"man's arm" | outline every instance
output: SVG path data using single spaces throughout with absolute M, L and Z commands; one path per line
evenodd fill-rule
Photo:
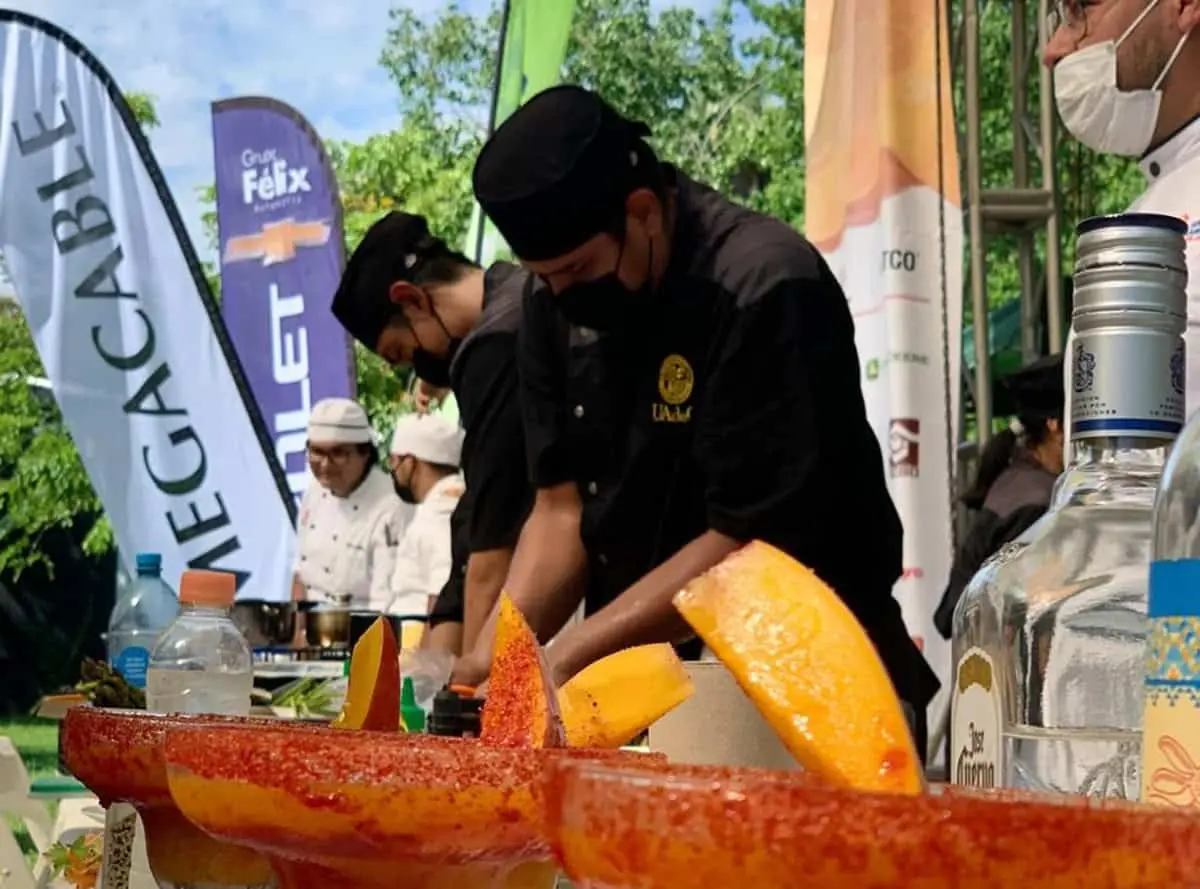
M 462 365 L 458 399 L 466 431 L 462 459 L 467 486 L 464 510 L 469 556 L 465 582 L 464 649 L 471 650 L 502 589 L 532 497 L 532 490 L 525 476 L 525 440 L 520 410 L 515 334 L 500 334 L 480 338 L 460 360 Z
M 745 542 L 768 534 L 777 522 L 803 523 L 794 506 L 810 477 L 817 449 L 811 394 L 798 315 L 804 294 L 797 293 L 807 282 L 784 282 L 756 300 L 737 306 L 723 325 L 714 362 L 708 372 L 705 400 L 698 415 L 696 455 L 705 477 L 708 529 L 634 584 L 600 612 L 564 633 L 548 651 L 556 681 L 562 682 L 595 660 L 629 646 L 654 642 L 683 642 L 692 634 L 671 603 L 676 593 L 694 578 L 715 565 Z
M 582 506 L 572 474 L 571 462 L 564 433 L 566 370 L 558 338 L 561 334 L 558 318 L 547 293 L 526 293 L 516 351 L 519 380 L 519 408 L 530 484 L 537 489 L 533 507 L 523 525 L 504 587 L 540 637 L 547 638 L 564 625 L 579 603 L 587 563 L 580 536 Z M 483 680 L 490 666 L 495 610 L 494 603 L 469 655 L 461 659 L 455 679 L 469 685 Z M 473 493 L 473 504 L 483 504 L 484 497 Z

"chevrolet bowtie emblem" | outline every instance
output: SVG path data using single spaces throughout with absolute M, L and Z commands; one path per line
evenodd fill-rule
M 232 238 L 226 244 L 222 261 L 229 263 L 261 259 L 264 266 L 290 261 L 296 257 L 298 248 L 322 246 L 328 242 L 332 229 L 327 223 L 317 221 L 299 222 L 289 218 L 265 225 L 260 232 Z

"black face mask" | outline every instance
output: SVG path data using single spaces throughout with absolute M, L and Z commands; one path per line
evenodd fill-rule
M 555 296 L 554 300 L 558 310 L 573 326 L 588 328 L 599 331 L 611 331 L 619 328 L 646 311 L 647 301 L 653 294 L 655 287 L 649 270 L 645 281 L 635 290 L 631 290 L 623 283 L 615 270 L 592 280 L 571 285 Z M 649 252 L 649 268 L 653 269 L 653 242 Z M 616 268 L 620 267 L 621 256 L 619 255 Z
M 412 490 L 410 483 L 402 483 L 397 479 L 395 469 L 391 473 L 395 494 L 404 502 L 411 505 L 415 505 L 417 501 Z
M 410 486 L 401 484 L 393 478 L 393 484 L 395 492 L 400 499 L 407 504 L 415 505 L 417 501 Z
M 451 384 L 450 366 L 462 340 L 452 337 L 440 316 L 431 306 L 430 310 L 433 317 L 441 328 L 448 341 L 448 347 L 445 356 L 435 355 L 421 348 L 419 340 L 412 361 L 413 370 L 418 378 L 437 388 L 449 388 Z M 415 338 L 415 328 L 413 332 Z
M 418 378 L 433 386 L 440 388 L 449 388 L 451 384 L 450 368 L 455 354 L 462 341 L 452 339 L 446 356 L 437 356 L 418 348 L 414 353 L 412 360 L 412 366 L 415 373 Z

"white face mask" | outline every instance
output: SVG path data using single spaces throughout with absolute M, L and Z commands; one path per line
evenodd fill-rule
M 1121 91 L 1117 85 L 1117 50 L 1157 4 L 1157 0 L 1151 1 L 1120 38 L 1091 45 L 1066 56 L 1054 66 L 1055 102 L 1065 126 L 1076 139 L 1094 150 L 1104 153 L 1135 157 L 1143 155 L 1149 147 L 1156 128 L 1162 97 L 1161 85 L 1181 52 L 1190 34 L 1183 35 L 1151 90 Z

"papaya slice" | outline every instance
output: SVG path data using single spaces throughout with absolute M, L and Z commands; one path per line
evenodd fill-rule
M 694 686 L 671 644 L 661 643 L 628 648 L 593 663 L 575 676 L 559 689 L 558 699 L 568 746 L 612 749 L 627 744 L 660 718 L 693 695 Z
M 688 584 L 673 600 L 677 609 L 719 659 L 725 664 L 798 762 L 836 786 L 914 794 L 923 791 L 923 773 L 900 702 L 870 638 L 836 593 L 805 566 L 769 544 L 755 540 Z
M 356 643 L 352 652 L 346 697 L 341 711 L 332 724 L 335 728 L 358 730 L 394 731 L 403 730 L 400 714 L 401 683 L 398 645 L 391 623 L 380 616 L 368 629 Z
M 501 593 L 487 696 L 481 715 L 481 742 L 492 746 L 526 748 L 561 747 L 566 743 L 559 707 L 540 644 L 521 612 L 506 593 Z

